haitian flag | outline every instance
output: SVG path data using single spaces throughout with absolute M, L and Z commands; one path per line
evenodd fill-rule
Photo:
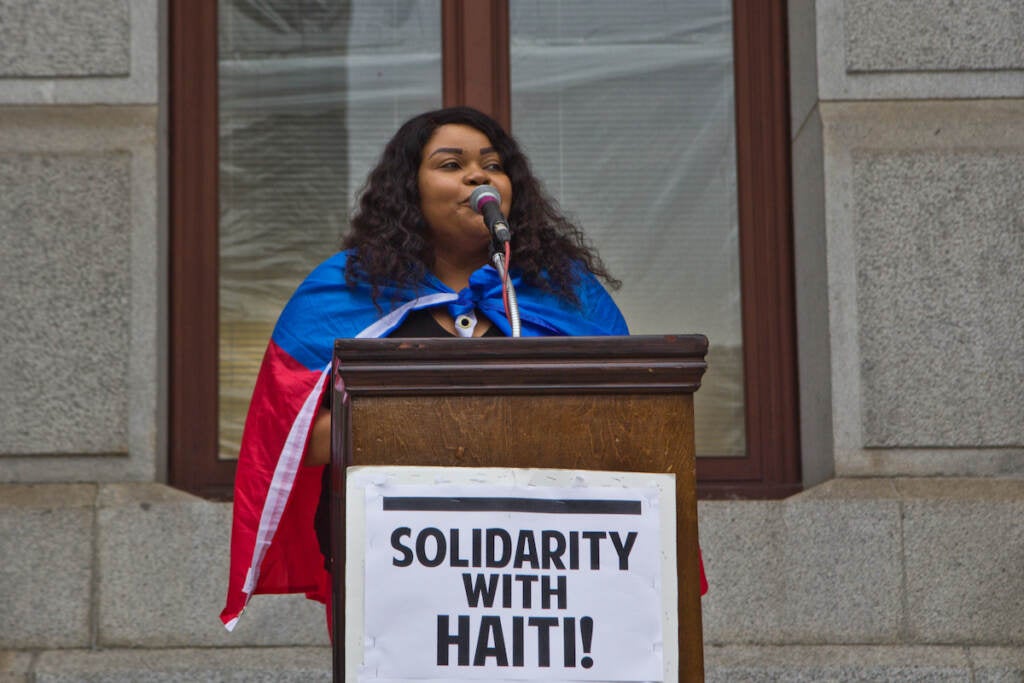
M 456 293 L 430 273 L 413 288 L 382 287 L 377 302 L 391 310 L 383 314 L 373 300 L 369 284 L 346 285 L 345 268 L 349 252 L 339 252 L 315 269 L 297 289 L 277 322 L 263 360 L 249 408 L 236 471 L 229 582 L 226 603 L 220 618 L 230 632 L 253 594 L 261 593 L 305 593 L 308 598 L 326 602 L 330 592 L 330 577 L 324 566 L 314 528 L 314 517 L 319 498 L 323 466 L 302 467 L 302 461 L 330 370 L 334 343 L 336 338 L 373 338 L 386 336 L 399 326 L 411 311 L 444 305 L 453 318 L 465 314 L 475 319 L 474 311 L 482 313 L 507 336 L 511 336 L 510 324 L 505 317 L 500 276 L 490 264 L 473 273 L 468 287 Z M 628 334 L 626 323 L 614 302 L 594 276 L 580 266 L 576 288 L 578 306 L 525 282 L 513 271 L 512 280 L 517 292 L 522 336 L 595 336 Z

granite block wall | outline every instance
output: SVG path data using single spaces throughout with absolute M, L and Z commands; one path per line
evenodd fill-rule
M 231 515 L 231 504 L 207 502 L 158 484 L 141 485 L 115 484 L 102 486 L 97 497 L 96 608 L 96 640 L 103 647 L 239 647 L 250 646 L 329 645 L 324 607 L 299 595 L 256 595 L 233 632 L 227 632 L 218 617 L 226 596 Z
M 999 0 L 964 0 L 960 2 L 936 4 L 930 0 L 816 0 L 818 87 L 821 100 L 949 99 L 1024 97 L 1024 52 L 1021 47 L 1021 8 L 1018 3 Z
M 170 648 L 329 646 L 324 607 L 299 595 L 255 597 L 234 631 L 229 633 L 218 618 L 226 596 L 231 504 L 208 502 L 158 484 L 0 484 L 0 651 L 19 650 Z
M 162 141 L 158 100 L 161 87 L 161 3 L 156 0 L 0 0 L 0 184 L 5 188 L 0 200 L 0 268 L 7 282 L 0 294 L 0 482 L 149 481 L 162 477 L 162 403 L 165 267 L 162 207 Z
M 62 0 L 0 0 L 0 104 L 156 104 L 161 85 L 160 22 L 161 2 L 157 0 L 77 0 L 73 3 Z
M 711 590 L 702 599 L 704 639 L 707 645 L 863 645 L 1024 647 L 1022 621 L 1024 542 L 1019 521 L 1024 513 L 1024 480 L 973 478 L 858 478 L 834 480 L 783 501 L 702 501 L 699 506 L 701 544 Z
M 784 501 L 701 501 L 701 543 L 711 591 L 702 599 L 704 639 L 707 645 L 790 645 L 1024 647 L 1020 616 L 1024 591 L 1024 533 L 1019 522 L 1024 512 L 1024 481 L 969 478 L 871 479 L 836 479 Z M 0 550 L 8 560 L 0 566 L 0 650 L 221 648 L 327 646 L 324 607 L 301 596 L 255 596 L 234 631 L 228 634 L 218 619 L 226 588 L 230 504 L 208 502 L 158 484 L 52 485 L 0 485 Z
M 1024 46 L 1020 6 L 995 0 L 972 0 L 938 6 L 925 0 L 821 0 L 790 3 L 794 212 L 804 479 L 808 486 L 833 476 L 969 475 L 974 476 L 1020 476 L 1024 471 L 1024 314 L 1021 287 L 1024 271 L 1024 225 L 1018 205 L 1023 166 L 1020 118 L 1024 93 Z M 808 57 L 809 25 L 814 25 L 813 57 Z
M 93 509 L 96 486 L 84 485 L 0 485 L 0 570 L 0 649 L 59 648 L 82 648 L 92 645 L 91 620 L 93 613 L 92 599 L 95 515 Z
M 73 5 L 57 0 L 36 0 L 32 3 L 21 0 L 4 0 L 0 6 L 0 70 L 6 77 L 33 78 L 84 76 L 124 76 L 130 73 L 129 7 L 127 0 L 80 0 Z
M 1018 475 L 1024 472 L 1024 294 L 1024 227 L 1018 205 L 1020 180 L 1024 175 L 1024 103 L 1016 100 L 820 103 L 823 129 L 833 428 L 836 472 L 842 475 Z
M 161 263 L 158 229 L 156 111 L 153 107 L 131 106 L 17 107 L 0 105 L 0 181 L 6 189 L 0 200 L 0 267 L 10 280 L 0 293 L 0 341 L 5 351 L 0 357 L 0 417 L 0 481 L 54 481 L 153 480 L 157 475 L 158 365 L 162 308 L 159 298 Z

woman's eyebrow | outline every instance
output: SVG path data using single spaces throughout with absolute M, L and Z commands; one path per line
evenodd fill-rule
M 465 151 L 461 148 L 442 147 L 435 150 L 429 154 L 428 158 L 433 156 L 437 154 L 443 154 L 441 153 L 450 154 L 462 155 Z
M 447 147 L 442 147 L 431 152 L 428 156 L 428 158 L 438 154 L 450 154 L 463 155 L 465 151 L 461 148 Z M 494 146 L 482 148 L 479 151 L 480 157 L 492 153 L 496 153 L 496 148 Z

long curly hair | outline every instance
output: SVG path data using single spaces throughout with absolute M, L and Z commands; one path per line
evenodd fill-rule
M 614 288 L 620 287 L 620 282 L 611 277 L 596 251 L 585 238 L 581 230 L 563 216 L 554 200 L 547 196 L 516 141 L 493 119 L 480 111 L 467 107 L 452 107 L 419 114 L 403 124 L 387 144 L 377 165 L 370 173 L 360 194 L 358 206 L 341 247 L 354 250 L 349 258 L 346 278 L 350 286 L 363 279 L 372 285 L 374 298 L 378 297 L 381 286 L 389 284 L 413 286 L 433 267 L 435 256 L 427 225 L 420 209 L 418 175 L 423 149 L 438 127 L 449 124 L 467 125 L 483 133 L 498 152 L 505 172 L 511 181 L 513 199 L 508 219 L 513 231 L 511 262 L 514 270 L 520 270 L 527 282 L 576 302 L 573 287 L 578 279 L 577 267 L 582 266 Z

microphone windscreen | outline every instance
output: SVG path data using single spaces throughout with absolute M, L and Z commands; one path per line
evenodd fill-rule
M 472 192 L 469 198 L 470 207 L 477 213 L 482 213 L 482 207 L 488 203 L 494 202 L 500 205 L 501 199 L 500 193 L 493 186 L 487 185 L 481 185 Z

